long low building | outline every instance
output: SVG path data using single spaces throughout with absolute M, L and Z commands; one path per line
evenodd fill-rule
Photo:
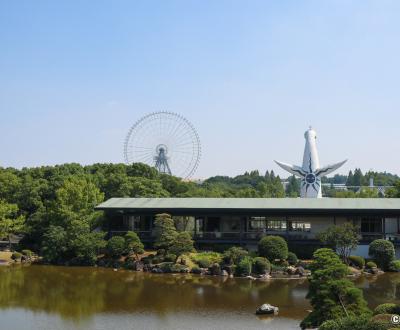
M 307 247 L 320 245 L 315 235 L 332 225 L 340 225 L 346 222 L 351 222 L 360 228 L 361 240 L 357 254 L 366 256 L 368 244 L 374 239 L 381 238 L 391 240 L 395 245 L 397 251 L 400 246 L 400 199 L 380 198 L 367 199 L 361 198 L 324 198 L 320 199 L 296 198 L 111 198 L 95 208 L 106 212 L 107 224 L 105 230 L 109 231 L 110 235 L 121 234 L 129 230 L 137 232 L 143 241 L 150 243 L 154 240 L 153 227 L 155 216 L 161 213 L 167 213 L 173 216 L 176 224 L 180 229 L 192 231 L 195 242 L 200 245 L 221 244 L 239 244 L 253 248 L 263 235 L 280 235 L 287 239 L 289 245 L 305 251 Z

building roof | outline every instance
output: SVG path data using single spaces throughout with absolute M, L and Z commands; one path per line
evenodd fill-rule
M 400 198 L 296 198 L 112 198 L 95 207 L 98 210 L 125 210 L 146 211 L 193 210 L 202 211 L 200 210 L 233 211 L 249 211 L 254 210 L 263 211 L 297 211 L 301 212 L 314 211 L 366 211 L 375 211 L 400 212 Z

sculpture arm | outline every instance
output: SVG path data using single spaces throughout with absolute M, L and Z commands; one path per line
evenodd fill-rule
M 315 175 L 319 177 L 325 176 L 331 173 L 340 167 L 345 163 L 348 161 L 346 160 L 335 164 L 334 164 L 323 167 L 316 170 Z
M 294 165 L 287 164 L 285 163 L 279 162 L 275 160 L 276 165 L 277 164 L 283 169 L 294 175 L 298 176 L 299 177 L 303 177 L 307 174 L 306 173 L 301 167 Z

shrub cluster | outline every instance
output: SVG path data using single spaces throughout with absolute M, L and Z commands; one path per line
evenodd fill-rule
M 363 257 L 359 256 L 355 256 L 351 255 L 353 256 L 349 256 L 348 261 L 349 259 L 350 265 L 351 265 L 356 267 L 360 269 L 363 269 L 365 265 L 365 259 Z
M 384 304 L 378 305 L 374 310 L 374 315 L 383 314 L 400 314 L 400 306 L 396 304 L 392 303 L 386 303 Z
M 257 257 L 253 259 L 253 272 L 260 275 L 267 274 L 269 273 L 271 269 L 271 265 L 267 258 L 261 257 Z
M 287 260 L 290 266 L 291 265 L 297 265 L 298 261 L 298 258 L 296 254 L 292 252 L 288 252 L 288 255 Z
M 377 268 L 377 264 L 375 262 L 371 261 L 370 261 L 366 263 L 365 267 L 368 269 Z
M 236 269 L 236 275 L 241 276 L 247 276 L 251 274 L 252 272 L 252 258 L 248 256 L 244 256 L 238 263 Z
M 13 252 L 11 256 L 11 259 L 16 261 L 21 259 L 22 255 L 21 253 L 17 252 Z
M 369 254 L 374 260 L 381 269 L 386 270 L 388 269 L 390 264 L 394 259 L 395 255 L 395 251 L 393 243 L 387 240 L 383 239 L 377 239 L 372 242 L 369 246 Z
M 394 272 L 400 272 L 400 260 L 394 260 L 392 261 L 391 261 L 389 265 L 388 270 Z

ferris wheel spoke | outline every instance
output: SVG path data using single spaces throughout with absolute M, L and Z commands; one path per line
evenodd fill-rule
M 124 152 L 126 163 L 141 162 L 152 166 L 156 166 L 159 171 L 163 173 L 168 173 L 186 178 L 193 174 L 198 165 L 200 156 L 200 143 L 197 133 L 192 125 L 186 119 L 179 115 L 167 112 L 160 112 L 147 115 L 143 117 L 134 124 L 129 131 L 124 144 Z

